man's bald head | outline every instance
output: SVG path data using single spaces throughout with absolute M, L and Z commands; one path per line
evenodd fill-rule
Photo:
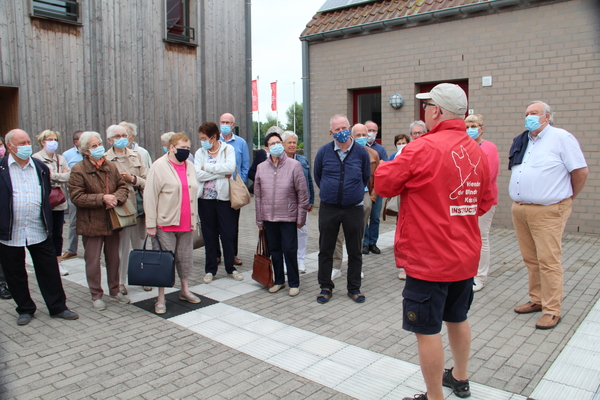
M 352 127 L 351 134 L 353 138 L 366 137 L 368 137 L 368 131 L 367 126 L 363 124 L 357 123 Z

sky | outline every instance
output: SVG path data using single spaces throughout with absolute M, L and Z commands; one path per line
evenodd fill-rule
M 259 113 L 253 112 L 253 120 L 266 121 L 267 112 L 277 115 L 271 109 L 271 94 L 270 83 L 277 81 L 278 100 L 277 107 L 280 121 L 286 122 L 285 111 L 296 101 L 302 104 L 302 48 L 299 37 L 306 25 L 317 11 L 325 2 L 325 0 L 303 0 L 299 1 L 281 0 L 252 0 L 252 68 L 253 80 L 258 78 Z

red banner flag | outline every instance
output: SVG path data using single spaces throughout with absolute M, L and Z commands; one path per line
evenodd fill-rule
M 271 107 L 272 111 L 277 111 L 277 82 L 274 82 L 270 84 L 272 93 L 271 96 Z
M 258 111 L 258 97 L 257 80 L 252 80 L 252 111 Z

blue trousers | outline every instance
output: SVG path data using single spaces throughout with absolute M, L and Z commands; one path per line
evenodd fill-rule
M 363 244 L 364 246 L 375 245 L 377 242 L 379 235 L 380 218 L 381 214 L 382 206 L 382 197 L 378 196 L 376 202 L 372 206 L 370 215 L 370 219 L 365 229 Z

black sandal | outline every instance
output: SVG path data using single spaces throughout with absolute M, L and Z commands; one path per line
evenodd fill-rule
M 317 297 L 317 302 L 320 304 L 325 304 L 328 302 L 332 295 L 332 290 L 330 289 L 322 289 L 320 293 Z

